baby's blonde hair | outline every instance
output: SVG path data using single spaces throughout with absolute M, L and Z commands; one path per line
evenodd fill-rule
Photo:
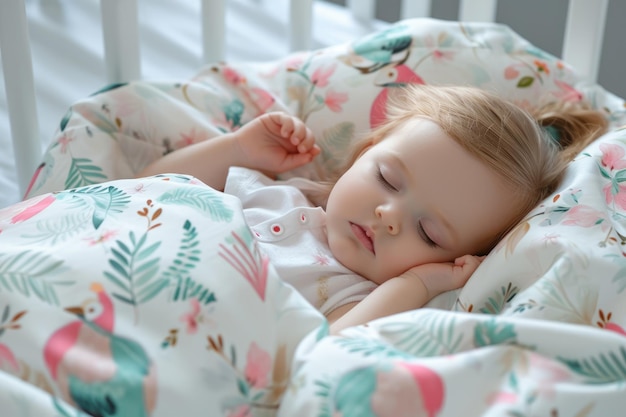
M 338 179 L 368 147 L 383 140 L 393 131 L 416 117 L 426 118 L 438 124 L 445 133 L 478 158 L 518 191 L 518 211 L 506 229 L 494 239 L 494 244 L 540 202 L 556 190 L 568 164 L 580 151 L 604 132 L 607 126 L 607 120 L 601 112 L 593 110 L 582 103 L 561 102 L 548 104 L 530 112 L 489 92 L 474 87 L 410 85 L 392 97 L 388 106 L 386 122 L 372 131 L 355 145 L 344 169 L 336 174 Z

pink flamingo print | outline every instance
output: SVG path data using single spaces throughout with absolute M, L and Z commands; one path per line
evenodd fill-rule
M 136 342 L 113 333 L 115 317 L 113 302 L 100 283 L 93 283 L 90 288 L 96 295 L 96 299 L 86 300 L 81 306 L 66 308 L 67 312 L 74 314 L 79 318 L 54 332 L 44 346 L 44 361 L 52 378 L 60 389 L 63 398 L 71 404 L 92 415 L 107 416 L 123 415 L 148 416 L 156 406 L 156 377 L 155 368 L 141 346 Z
M 370 127 L 374 128 L 378 126 L 386 120 L 386 111 L 389 92 L 389 88 L 399 87 L 404 86 L 410 83 L 425 84 L 422 78 L 406 65 L 401 64 L 396 66 L 383 68 L 378 72 L 374 81 L 376 85 L 383 87 L 382 91 L 377 95 L 372 104 L 370 111 Z

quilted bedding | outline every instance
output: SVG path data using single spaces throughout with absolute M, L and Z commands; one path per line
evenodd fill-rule
M 567 64 L 535 48 L 504 26 L 417 19 L 403 22 L 352 43 L 318 51 L 298 53 L 272 63 L 220 63 L 205 68 L 190 80 L 130 83 L 110 87 L 74 104 L 58 128 L 25 201 L 0 211 L 0 403 L 3 415 L 40 416 L 78 415 L 155 416 L 187 415 L 376 416 L 542 415 L 619 416 L 626 403 L 626 130 L 619 129 L 624 119 L 624 101 L 595 85 L 585 84 Z M 324 318 L 276 274 L 271 263 L 258 249 L 244 222 L 239 201 L 182 174 L 128 180 L 148 162 L 173 149 L 235 129 L 260 113 L 279 109 L 297 114 L 311 126 L 324 150 L 316 162 L 289 174 L 316 177 L 335 168 L 350 142 L 380 119 L 379 109 L 390 89 L 408 82 L 469 84 L 492 89 L 526 107 L 548 99 L 577 100 L 583 97 L 608 114 L 612 130 L 575 158 L 560 189 L 534 210 L 490 254 L 463 289 L 441 295 L 424 308 L 348 329 L 340 336 L 329 336 Z

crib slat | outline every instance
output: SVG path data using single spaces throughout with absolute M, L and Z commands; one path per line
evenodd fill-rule
M 291 0 L 290 5 L 290 32 L 289 36 L 290 42 L 290 51 L 306 50 L 311 48 L 312 34 L 313 8 L 313 0 Z
M 139 44 L 138 12 L 137 0 L 100 0 L 105 52 L 105 61 L 108 81 L 112 83 L 129 81 L 139 79 L 141 75 Z
M 431 0 L 402 0 L 401 7 L 401 18 L 403 19 L 419 17 L 427 17 L 431 16 Z
M 211 63 L 220 61 L 225 58 L 225 25 L 226 11 L 225 0 L 202 0 L 202 33 L 203 59 L 204 63 Z
M 372 21 L 375 17 L 375 10 L 376 0 L 348 0 L 347 5 L 351 10 L 354 17 L 358 20 L 362 22 L 368 22 Z
M 39 136 L 32 63 L 25 6 L 23 0 L 2 0 L 0 4 L 0 50 L 2 54 L 3 70 L 8 108 L 15 158 L 18 184 L 22 193 L 26 190 L 30 178 L 33 174 L 42 154 L 42 146 Z
M 597 81 L 608 4 L 608 0 L 598 0 L 591 2 L 587 0 L 570 0 L 568 9 L 562 54 L 563 60 L 574 67 L 582 77 L 591 82 Z
M 494 22 L 496 17 L 497 0 L 461 0 L 459 8 L 459 20 L 468 22 L 472 21 L 483 22 Z

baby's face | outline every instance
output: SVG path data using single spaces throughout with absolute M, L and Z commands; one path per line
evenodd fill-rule
M 415 119 L 393 132 L 381 142 L 369 148 L 339 180 L 331 191 L 326 208 L 328 240 L 332 253 L 344 266 L 378 284 L 403 273 L 412 267 L 428 263 L 449 261 L 466 254 L 476 254 L 485 248 L 510 222 L 515 215 L 517 201 L 515 191 L 478 159 L 469 153 L 432 121 L 424 119 Z

